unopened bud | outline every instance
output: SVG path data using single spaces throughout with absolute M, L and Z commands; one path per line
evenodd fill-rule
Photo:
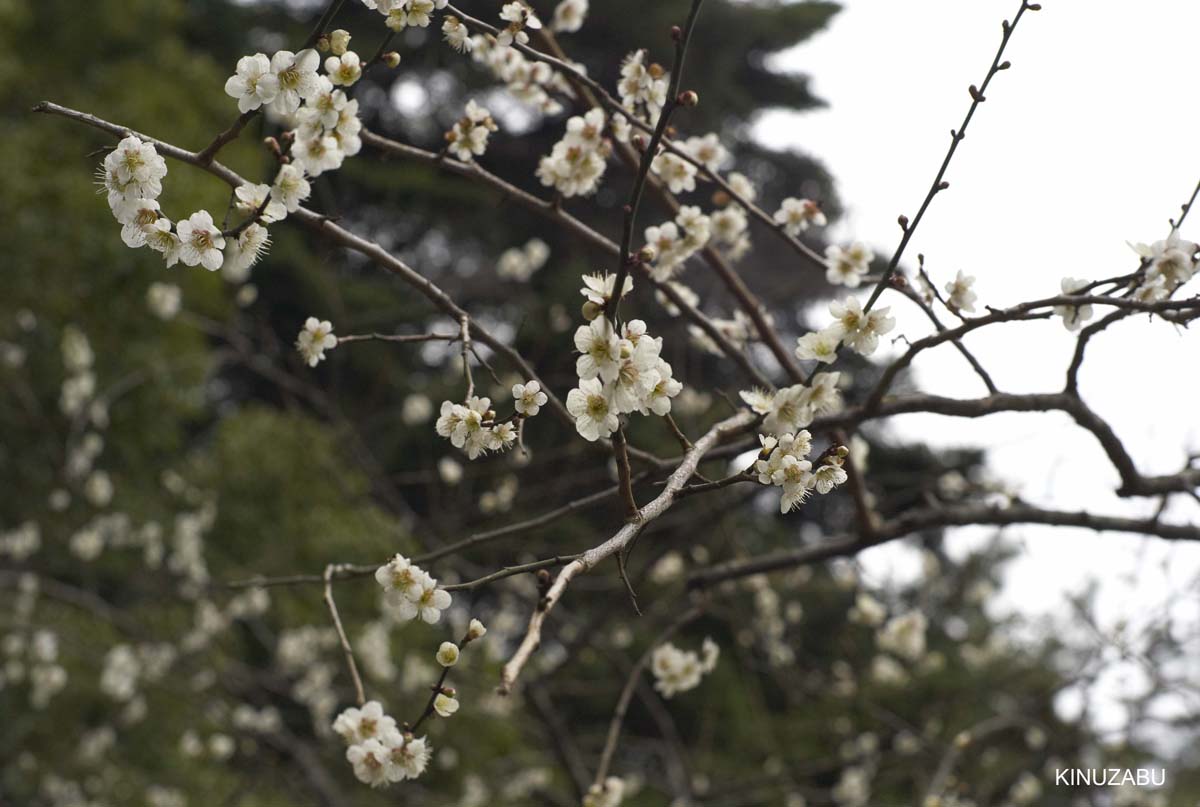
M 679 95 L 678 100 L 679 104 L 686 107 L 695 107 L 699 102 L 698 94 L 692 90 L 687 90 Z
M 673 41 L 679 42 L 683 35 L 682 29 L 677 25 L 671 27 L 670 31 L 670 35 Z
M 643 263 L 650 263 L 654 261 L 657 256 L 657 250 L 652 244 L 645 244 L 639 251 L 637 255 L 639 261 Z
M 473 641 L 483 637 L 487 633 L 487 629 L 479 619 L 472 619 L 469 624 L 467 634 L 467 641 Z
M 332 32 L 329 37 L 329 45 L 332 53 L 337 56 L 345 54 L 348 49 L 351 38 L 350 33 L 343 29 L 337 29 Z
M 593 301 L 587 300 L 582 304 L 581 312 L 584 319 L 590 322 L 602 313 L 602 307 Z
M 834 452 L 836 456 L 843 459 L 850 455 L 849 448 L 843 445 L 838 445 Z
M 401 57 L 399 53 L 395 51 L 387 51 L 382 58 L 384 63 L 390 68 L 395 68 L 399 66 L 401 59 Z
M 330 38 L 326 35 L 322 34 L 317 40 L 316 47 L 320 52 L 330 52 L 331 44 Z
M 902 230 L 907 230 L 909 226 L 909 220 L 907 216 L 902 214 L 897 219 L 898 223 Z
M 959 749 L 963 749 L 970 745 L 972 738 L 970 732 L 964 731 L 956 735 L 954 739 L 954 743 Z

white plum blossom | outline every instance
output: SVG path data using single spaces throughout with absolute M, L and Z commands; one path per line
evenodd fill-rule
M 326 59 L 324 66 L 329 79 L 334 85 L 347 86 L 354 84 L 362 75 L 362 61 L 356 52 L 348 51 L 339 55 L 331 56 Z
M 333 327 L 328 320 L 319 320 L 315 317 L 308 317 L 303 328 L 299 333 L 295 345 L 302 357 L 309 367 L 314 367 L 326 358 L 324 351 L 334 349 L 338 343 L 337 338 L 333 333 Z
M 388 732 L 396 728 L 396 721 L 385 713 L 380 702 L 372 700 L 367 702 L 360 708 L 348 708 L 338 715 L 332 726 L 333 731 L 337 734 L 349 745 L 359 744 L 369 740 L 379 740 Z
M 869 272 L 871 262 L 874 258 L 874 253 L 865 245 L 858 241 L 845 248 L 834 245 L 828 246 L 825 251 L 826 276 L 829 283 L 855 288 L 861 283 L 862 277 Z
M 883 624 L 887 614 L 886 608 L 877 600 L 869 594 L 860 591 L 856 597 L 855 604 L 849 613 L 850 620 L 870 627 L 877 627 Z
M 795 236 L 805 231 L 811 226 L 818 227 L 825 226 L 827 219 L 817 202 L 812 200 L 790 197 L 783 200 L 780 207 L 773 216 L 774 221 L 782 227 L 787 234 Z
M 732 191 L 747 202 L 753 202 L 757 196 L 757 191 L 749 179 L 743 174 L 739 172 L 731 172 L 727 178 L 728 185 Z
M 473 99 L 467 102 L 464 114 L 445 135 L 448 151 L 461 160 L 470 161 L 473 157 L 483 155 L 487 147 L 489 134 L 498 129 L 487 108 L 479 106 Z
M 458 700 L 454 697 L 443 692 L 439 692 L 434 699 L 433 707 L 435 712 L 440 716 L 444 718 L 448 718 L 458 711 L 460 705 Z
M 399 781 L 418 778 L 425 770 L 432 754 L 432 749 L 428 744 L 425 737 L 415 738 L 406 734 L 399 737 L 400 742 L 391 748 L 389 776 L 389 781 Z
M 340 168 L 346 155 L 336 138 L 330 135 L 320 134 L 309 138 L 298 139 L 293 143 L 291 154 L 295 163 L 311 176 L 316 177 L 327 171 Z
M 166 266 L 170 267 L 179 261 L 182 248 L 181 242 L 177 234 L 173 232 L 171 223 L 168 219 L 160 217 L 146 231 L 146 245 L 163 254 Z
M 330 51 L 334 56 L 340 56 L 345 54 L 348 50 L 350 41 L 352 37 L 350 33 L 344 29 L 336 29 L 328 35 Z
M 249 270 L 267 250 L 270 240 L 267 228 L 257 223 L 252 223 L 247 226 L 234 238 L 227 239 L 222 273 L 230 281 L 236 283 L 244 282 L 249 277 Z
M 836 360 L 838 350 L 844 331 L 839 323 L 820 331 L 808 333 L 799 338 L 795 354 L 798 359 L 805 360 L 814 360 L 824 363 L 831 363 Z
M 658 381 L 649 393 L 647 406 L 650 411 L 659 416 L 664 416 L 671 412 L 672 401 L 683 389 L 683 384 L 672 377 L 672 366 L 664 360 L 659 359 L 655 369 L 658 376 Z
M 479 619 L 472 618 L 468 626 L 467 637 L 468 641 L 474 641 L 480 639 L 487 633 L 487 629 Z
M 252 56 L 241 57 L 237 64 L 235 74 L 227 80 L 224 87 L 226 94 L 238 100 L 239 112 L 246 113 L 272 103 L 280 92 L 280 83 L 278 75 L 272 68 L 271 60 L 264 53 L 258 53 Z
M 220 268 L 224 260 L 222 250 L 225 244 L 225 239 L 220 230 L 214 223 L 211 214 L 202 210 L 194 213 L 187 219 L 178 222 L 176 229 L 181 246 L 179 256 L 183 263 L 189 266 L 201 265 L 210 271 L 215 271 Z
M 1195 243 L 1181 239 L 1177 231 L 1173 231 L 1167 239 L 1148 244 L 1129 244 L 1145 263 L 1145 275 L 1139 290 L 1141 298 L 1160 299 L 1167 296 L 1195 275 L 1197 268 L 1195 257 L 1198 247 Z
M 698 686 L 703 676 L 709 673 L 715 668 L 719 655 L 719 648 L 711 638 L 705 638 L 700 654 L 692 650 L 685 651 L 668 642 L 656 647 L 651 657 L 651 670 L 656 680 L 655 689 L 668 699 L 679 693 L 687 691 Z
M 576 361 L 576 371 L 581 380 L 589 380 L 599 377 L 606 382 L 612 381 L 617 375 L 621 366 L 623 347 L 622 340 L 606 317 L 598 316 L 587 325 L 580 326 L 576 331 L 574 338 L 575 347 L 582 354 Z
M 311 192 L 311 186 L 305 177 L 303 169 L 293 164 L 282 165 L 271 189 L 272 198 L 281 202 L 289 213 L 297 210 L 302 202 L 308 198 Z
M 444 642 L 440 645 L 436 655 L 436 659 L 439 664 L 444 667 L 450 667 L 456 664 L 460 655 L 460 650 L 458 646 L 451 642 Z
M 1054 313 L 1062 318 L 1064 326 L 1070 331 L 1079 330 L 1083 323 L 1092 318 L 1093 314 L 1093 308 L 1090 304 L 1076 305 L 1067 304 L 1054 307 Z M 1064 277 L 1061 281 L 1060 286 L 1063 295 L 1070 296 L 1078 294 L 1088 285 L 1087 281 L 1068 277 Z
M 549 396 L 542 390 L 539 382 L 534 379 L 523 384 L 518 383 L 513 386 L 511 391 L 514 399 L 514 407 L 516 411 L 527 417 L 532 417 L 538 414 L 541 407 L 547 403 Z
M 473 48 L 474 43 L 471 38 L 469 29 L 458 17 L 451 15 L 446 15 L 443 22 L 442 30 L 444 40 L 455 50 L 461 52 L 470 52 Z
M 692 163 L 670 152 L 664 151 L 655 156 L 651 164 L 651 169 L 668 187 L 671 192 L 677 194 L 695 190 L 697 169 Z
M 583 316 L 589 319 L 594 319 L 605 307 L 612 296 L 614 288 L 617 284 L 617 275 L 604 274 L 600 275 L 583 275 L 583 287 L 580 292 L 587 301 L 583 308 Z M 625 281 L 620 289 L 622 297 L 634 290 L 634 280 L 629 275 L 625 275 Z
M 724 167 L 729 158 L 729 152 L 720 141 L 718 135 L 713 132 L 706 135 L 690 137 L 681 144 L 682 149 L 710 172 L 715 172 Z
M 615 776 L 607 776 L 602 784 L 593 784 L 589 789 L 583 800 L 583 807 L 620 807 L 623 801 L 626 787 L 623 780 Z
M 285 50 L 277 51 L 270 61 L 270 67 L 278 85 L 278 92 L 270 106 L 277 115 L 284 117 L 295 113 L 300 106 L 301 101 L 310 98 L 318 89 L 318 78 L 317 69 L 320 63 L 320 56 L 315 49 L 306 49 L 296 53 Z
M 244 183 L 235 190 L 235 205 L 239 212 L 248 215 L 257 215 L 258 219 L 264 223 L 269 224 L 285 219 L 289 210 L 285 203 L 278 200 L 277 195 L 270 186 L 263 184 L 256 184 Z
M 568 393 L 566 404 L 568 411 L 576 420 L 576 427 L 579 434 L 589 441 L 610 437 L 618 427 L 618 418 L 612 402 L 610 390 L 606 389 L 598 377 L 589 379 L 581 380 L 578 388 L 572 390 Z
M 514 42 L 523 45 L 527 44 L 529 40 L 526 28 L 535 30 L 541 28 L 541 23 L 531 7 L 522 0 L 516 0 L 503 5 L 500 12 L 500 19 L 508 24 L 496 37 L 497 44 L 503 47 L 511 46 Z
M 589 0 L 561 0 L 554 10 L 550 29 L 556 33 L 570 33 L 578 31 L 581 27 L 588 12 Z
M 946 284 L 945 289 L 947 296 L 947 305 L 958 312 L 967 313 L 974 313 L 977 296 L 972 287 L 975 281 L 975 277 L 966 275 L 959 269 L 954 280 Z
M 351 763 L 355 775 L 359 781 L 372 787 L 381 787 L 388 783 L 388 769 L 391 753 L 379 740 L 369 739 L 359 744 L 351 745 L 346 752 L 346 758 Z
M 880 648 L 910 661 L 917 661 L 925 653 L 927 620 L 922 612 L 913 610 L 892 618 L 877 632 L 876 640 Z

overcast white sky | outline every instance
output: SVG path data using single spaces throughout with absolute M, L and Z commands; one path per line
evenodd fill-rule
M 1025 15 L 1006 52 L 1014 67 L 995 79 L 948 173 L 951 189 L 936 200 L 909 248 L 910 259 L 922 251 L 939 286 L 961 269 L 975 276 L 981 303 L 1003 306 L 1055 293 L 1061 277 L 1101 278 L 1131 270 L 1136 260 L 1125 242 L 1161 239 L 1200 175 L 1200 108 L 1192 95 L 1200 4 L 1163 0 L 1137 2 L 1045 0 L 1043 12 Z M 967 85 L 981 81 L 1000 38 L 1000 20 L 1015 13 L 1017 0 L 848 0 L 828 31 L 781 57 L 781 66 L 810 74 L 829 108 L 802 114 L 769 113 L 758 126 L 767 142 L 797 147 L 826 162 L 849 212 L 833 235 L 867 241 L 881 254 L 890 254 L 898 239 L 897 214 L 914 214 L 969 103 Z M 1200 334 L 1138 319 L 1118 325 L 1093 342 L 1081 378 L 1082 392 L 1119 433 L 1144 473 L 1178 471 L 1189 451 L 1200 451 Z M 1122 501 L 1112 494 L 1117 478 L 1092 437 L 1057 415 L 1000 415 L 979 421 L 908 415 L 895 422 L 903 436 L 937 445 L 984 445 L 992 468 L 1034 503 L 1059 508 L 1148 515 L 1153 503 Z M 1105 578 L 1101 609 L 1107 620 L 1148 611 L 1200 571 L 1200 548 L 1129 536 L 1014 527 L 1027 549 L 1010 573 L 1002 602 L 1032 612 L 1058 611 L 1064 591 L 1078 589 L 1091 575 Z M 1060 388 L 1074 342 L 1059 322 L 1046 322 L 983 331 L 968 342 L 1005 392 L 1048 391 Z M 947 347 L 917 362 L 918 382 L 928 391 L 969 398 L 986 393 L 956 352 Z M 890 300 L 902 333 L 919 337 L 928 327 L 918 309 L 898 296 Z M 897 558 L 891 550 L 876 550 L 865 558 L 869 570 L 885 575 Z M 1181 521 L 1200 519 L 1200 506 L 1182 496 L 1168 516 Z M 1196 620 L 1198 594 L 1193 591 L 1172 607 Z M 1200 240 L 1200 215 L 1182 230 L 1185 237 Z

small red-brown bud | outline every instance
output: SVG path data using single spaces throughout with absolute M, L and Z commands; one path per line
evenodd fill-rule
M 395 68 L 399 66 L 401 59 L 400 54 L 396 51 L 389 51 L 382 55 L 383 62 L 390 68 Z
M 331 42 L 329 36 L 323 33 L 317 40 L 316 47 L 320 52 L 329 52 L 331 48 Z
M 698 104 L 699 100 L 698 94 L 692 90 L 688 90 L 678 95 L 678 103 L 683 106 L 688 107 L 694 107 Z

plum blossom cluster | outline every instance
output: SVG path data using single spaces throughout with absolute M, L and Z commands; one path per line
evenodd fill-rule
M 833 323 L 819 331 L 809 333 L 799 338 L 795 354 L 800 360 L 815 360 L 822 363 L 832 363 L 836 358 L 839 347 L 843 344 L 863 356 L 869 356 L 877 349 L 880 336 L 889 332 L 895 327 L 895 319 L 889 315 L 890 307 L 879 307 L 864 313 L 861 303 L 857 297 L 849 296 L 842 300 L 830 302 L 829 310 L 834 319 Z
M 427 716 L 434 713 L 447 719 L 459 710 L 455 689 L 445 686 L 446 673 L 459 661 L 461 650 L 459 643 L 443 642 L 435 654 L 436 661 L 443 669 L 443 674 L 433 689 L 434 694 L 424 714 L 414 725 L 400 724 L 385 712 L 381 703 L 374 700 L 343 710 L 332 723 L 332 729 L 347 745 L 346 757 L 359 781 L 374 787 L 419 778 L 425 770 L 432 756 L 432 748 L 425 737 L 416 737 L 414 733 Z M 380 569 L 377 575 L 389 596 L 398 589 L 390 586 L 400 578 L 410 580 L 423 574 L 398 554 L 394 560 Z M 477 619 L 471 619 L 466 632 L 460 643 L 462 647 L 485 636 L 488 629 Z M 444 592 L 447 607 L 450 596 Z
M 924 655 L 926 646 L 927 619 L 921 612 L 915 610 L 893 617 L 876 632 L 876 641 L 879 648 L 908 661 L 917 661 Z
M 755 462 L 754 471 L 760 484 L 776 486 L 782 489 L 780 512 L 787 513 L 802 503 L 813 493 L 826 494 L 848 479 L 842 464 L 849 451 L 839 445 L 826 452 L 814 463 L 807 458 L 812 449 L 811 434 L 805 429 L 793 434 L 760 435 L 761 448 L 759 459 Z
M 1196 274 L 1198 245 L 1180 238 L 1177 231 L 1173 231 L 1168 238 L 1151 244 L 1139 243 L 1129 245 L 1142 258 L 1142 265 L 1134 275 L 1129 285 L 1130 297 L 1142 302 L 1154 302 L 1169 298 L 1174 292 Z M 1061 304 L 1053 309 L 1069 332 L 1079 330 L 1094 314 L 1093 306 L 1086 304 Z M 1060 289 L 1064 296 L 1084 295 L 1097 284 L 1080 279 L 1065 277 L 1061 280 Z
M 440 621 L 443 611 L 450 607 L 452 598 L 448 591 L 438 586 L 437 580 L 402 555 L 398 554 L 375 571 L 375 578 L 384 593 L 384 604 L 390 615 L 401 621 L 408 621 L 418 618 L 429 624 L 435 624 Z
M 472 461 L 488 451 L 503 451 L 511 447 L 517 439 L 525 419 L 536 416 L 549 399 L 537 380 L 513 385 L 511 390 L 514 404 L 514 415 L 499 421 L 488 397 L 469 396 L 464 403 L 458 404 L 448 400 L 443 402 L 435 427 L 437 434 L 450 440 L 452 445 L 464 451 Z
M 167 168 L 154 146 L 130 134 L 106 157 L 101 174 L 111 208 L 122 229 L 122 240 L 132 248 L 149 247 L 162 254 L 168 268 L 180 262 L 214 271 L 224 268 L 229 279 L 239 282 L 244 279 L 249 269 L 265 252 L 269 244 L 269 236 L 265 225 L 283 219 L 308 197 L 310 189 L 302 166 L 282 165 L 273 186 L 245 184 L 235 191 L 235 207 L 248 217 L 243 224 L 229 231 L 222 231 L 208 211 L 200 210 L 175 223 L 161 213 L 157 200 Z
M 645 233 L 646 246 L 653 257 L 651 273 L 656 280 L 663 282 L 670 280 L 687 259 L 708 244 L 713 232 L 713 217 L 703 214 L 698 206 L 681 206 L 674 220 L 659 225 L 647 227 Z
M 545 63 L 530 60 L 514 48 L 500 45 L 495 38 L 481 35 L 471 36 L 465 24 L 452 15 L 447 15 L 443 24 L 443 34 L 448 44 L 457 50 L 471 52 L 473 60 L 487 67 L 499 81 L 504 83 L 509 93 L 514 97 L 548 115 L 555 115 L 562 111 L 562 105 L 555 96 L 572 97 L 573 92 L 562 76 Z
M 59 642 L 57 633 L 47 629 L 36 629 L 29 633 L 15 632 L 6 635 L 0 644 L 3 654 L 3 665 L 0 669 L 0 690 L 20 685 L 27 680 L 29 687 L 29 704 L 36 709 L 43 709 L 48 706 L 52 698 L 65 687 L 68 678 L 67 671 L 58 663 L 59 653 Z
M 807 230 L 810 226 L 817 227 L 826 226 L 827 218 L 817 202 L 809 199 L 801 199 L 790 197 L 783 200 L 780 207 L 774 214 L 773 219 L 787 234 L 795 236 Z
M 646 63 L 646 50 L 637 50 L 627 55 L 621 64 L 618 92 L 623 107 L 632 115 L 640 117 L 651 125 L 656 123 L 666 101 L 669 87 L 670 73 L 657 63 Z
M 826 278 L 831 284 L 857 288 L 861 283 L 863 278 L 869 271 L 871 262 L 874 258 L 874 253 L 869 247 L 859 242 L 855 242 L 846 247 L 831 245 L 825 249 Z
M 537 168 L 537 177 L 544 186 L 554 187 L 556 191 L 565 197 L 588 195 L 597 189 L 607 167 L 607 159 L 611 153 L 611 142 L 604 137 L 605 117 L 601 109 L 593 108 L 584 115 L 571 117 L 567 122 L 565 135 L 552 148 L 550 155 L 542 157 Z
M 567 410 L 576 420 L 577 432 L 589 441 L 610 437 L 619 427 L 619 416 L 634 413 L 664 416 L 670 412 L 672 399 L 682 390 L 682 384 L 674 378 L 671 365 L 661 358 L 662 338 L 648 336 L 643 320 L 632 320 L 623 324 L 619 332 L 607 317 L 600 315 L 578 328 L 573 339 L 580 354 L 575 364 L 580 384 L 567 395 Z M 615 278 L 585 276 L 583 293 L 591 305 L 603 309 L 604 294 L 610 294 Z
M 1177 231 L 1173 231 L 1168 238 L 1148 245 L 1139 243 L 1132 246 L 1145 263 L 1144 271 L 1132 282 L 1134 299 L 1150 302 L 1166 299 L 1197 273 L 1196 253 L 1200 247 L 1195 243 L 1180 238 Z
M 764 433 L 777 436 L 789 433 L 793 434 L 806 427 L 819 415 L 835 412 L 841 407 L 841 397 L 838 387 L 840 372 L 814 373 L 807 385 L 799 384 L 784 388 L 773 393 L 758 389 L 744 390 L 739 393 L 743 401 L 756 413 L 765 416 L 761 427 Z
M 433 11 L 444 9 L 449 0 L 362 0 L 366 7 L 377 11 L 385 17 L 385 23 L 391 30 L 399 32 L 409 27 L 426 27 L 431 23 Z
M 445 135 L 448 151 L 461 160 L 468 161 L 485 153 L 488 143 L 489 135 L 498 128 L 489 111 L 485 108 L 480 106 L 472 98 L 466 105 L 464 114 Z
M 538 238 L 533 238 L 521 247 L 513 247 L 506 250 L 500 255 L 496 265 L 497 274 L 503 279 L 521 282 L 527 281 L 546 264 L 550 254 L 550 250 L 546 242 Z
M 655 689 L 668 699 L 679 693 L 688 691 L 699 685 L 703 677 L 715 668 L 719 655 L 719 647 L 712 639 L 705 637 L 699 654 L 693 650 L 682 650 L 669 642 L 663 644 L 656 648 L 651 657 L 651 670 L 655 678 Z
M 346 757 L 359 781 L 372 787 L 380 787 L 392 783 L 418 778 L 424 773 L 432 755 L 432 748 L 425 737 L 415 737 L 411 732 L 401 731 L 394 718 L 386 714 L 378 701 L 369 701 L 360 708 L 351 707 L 342 712 L 333 723 L 332 729 L 347 744 Z

